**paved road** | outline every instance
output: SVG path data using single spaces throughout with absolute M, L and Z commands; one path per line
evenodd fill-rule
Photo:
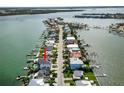
M 64 85 L 63 72 L 62 74 L 63 68 L 63 52 L 62 54 L 63 48 L 63 32 L 62 27 L 63 26 L 59 25 L 60 30 L 59 34 L 59 38 L 58 51 L 58 56 L 57 60 L 58 66 L 58 86 L 63 86 Z

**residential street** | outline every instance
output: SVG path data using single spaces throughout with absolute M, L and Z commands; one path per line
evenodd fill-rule
M 57 60 L 58 68 L 58 83 L 57 81 L 58 85 L 59 86 L 63 86 L 64 85 L 63 72 L 62 74 L 63 70 L 63 52 L 62 54 L 63 48 L 63 30 L 61 25 L 59 25 L 60 32 L 59 33 L 59 38 L 58 51 L 58 56 Z

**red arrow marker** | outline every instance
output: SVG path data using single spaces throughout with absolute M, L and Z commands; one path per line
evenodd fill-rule
M 44 62 L 46 62 L 46 48 L 44 48 Z

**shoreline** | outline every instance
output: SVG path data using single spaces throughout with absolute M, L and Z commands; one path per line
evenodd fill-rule
M 82 11 L 86 11 L 84 10 L 73 10 L 69 9 L 71 10 L 39 10 L 41 11 L 36 13 L 34 12 L 24 13 L 18 12 L 20 13 L 7 13 L 9 14 L 4 13 L 0 13 L 0 16 L 9 16 L 22 15 L 30 15 L 43 14 L 55 13 L 62 12 L 73 12 Z
M 124 19 L 124 13 L 112 13 L 114 14 L 110 13 L 95 13 L 97 14 L 93 13 L 84 13 L 81 15 L 76 15 L 73 17 L 78 18 L 90 18 L 103 19 Z

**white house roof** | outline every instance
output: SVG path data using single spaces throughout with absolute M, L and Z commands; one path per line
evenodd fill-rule
M 49 40 L 47 41 L 45 42 L 47 43 L 55 43 L 55 40 Z
M 75 47 L 70 49 L 69 48 L 70 52 L 75 51 L 80 51 L 79 47 Z
M 84 64 L 83 61 L 78 58 L 70 58 L 70 64 Z
M 75 81 L 77 87 L 78 86 L 92 86 L 90 81 L 84 80 L 77 80 L 79 81 Z
M 78 47 L 78 44 L 71 44 L 67 45 L 67 48 L 73 48 Z
M 70 36 L 65 39 L 69 40 L 75 40 L 75 37 L 70 37 Z
M 28 86 L 44 86 L 44 82 L 43 79 L 31 79 Z

